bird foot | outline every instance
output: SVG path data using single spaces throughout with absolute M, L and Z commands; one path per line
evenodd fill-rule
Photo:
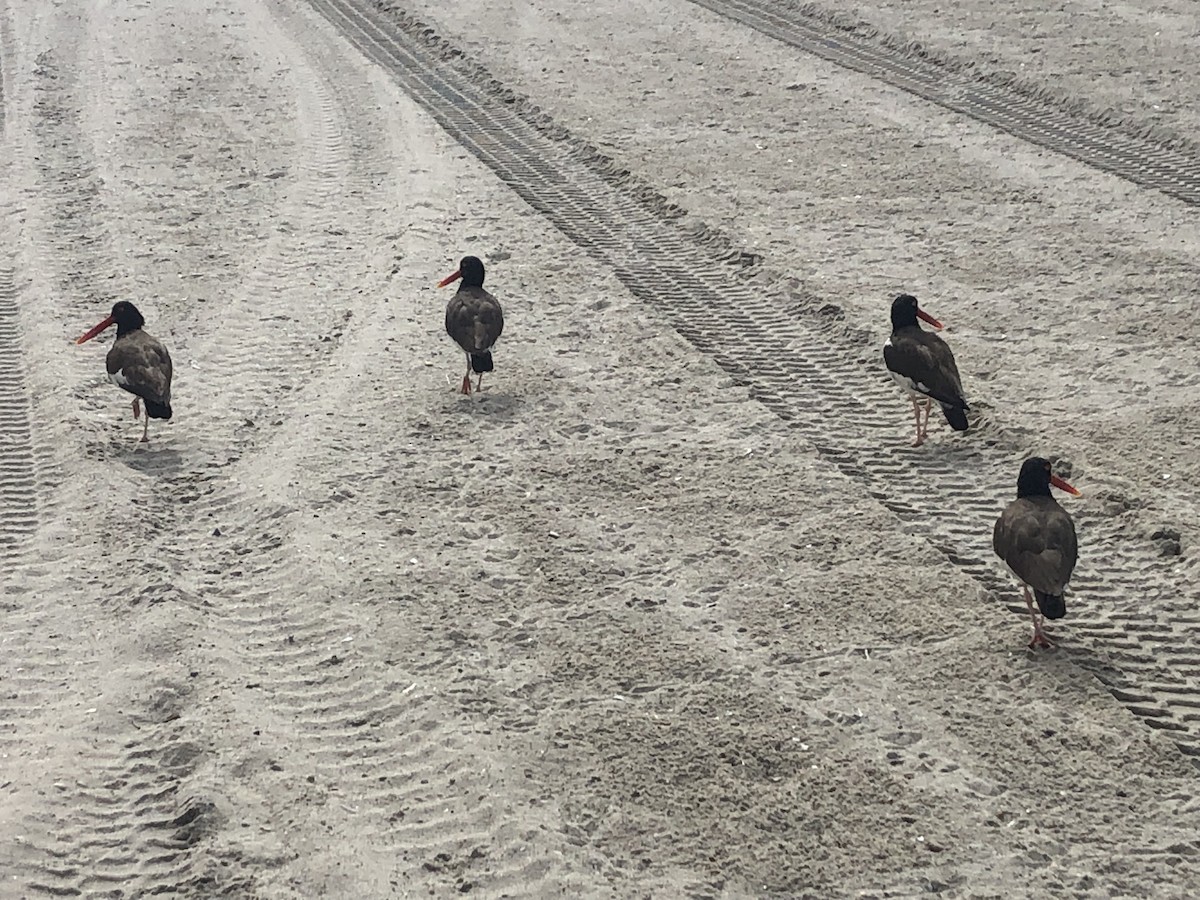
M 469 395 L 472 393 L 470 375 L 464 377 L 462 384 L 461 391 L 462 394 Z
M 1055 649 L 1055 644 L 1050 641 L 1046 636 L 1044 632 L 1036 630 L 1028 645 L 1031 649 L 1041 648 L 1050 649 Z
M 925 439 L 924 436 L 919 436 L 913 440 L 910 445 L 915 448 L 923 445 Z

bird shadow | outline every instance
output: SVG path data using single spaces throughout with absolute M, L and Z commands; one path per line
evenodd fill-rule
M 526 404 L 523 398 L 505 393 L 489 393 L 485 391 L 468 398 L 460 395 L 454 398 L 450 404 L 450 413 L 473 418 L 485 417 L 493 419 L 512 419 L 524 410 Z
M 116 454 L 122 463 L 129 468 L 142 474 L 157 477 L 170 477 L 179 475 L 184 465 L 184 455 L 179 451 L 170 447 L 156 446 L 151 442 L 147 444 L 124 445 L 116 447 L 120 452 Z

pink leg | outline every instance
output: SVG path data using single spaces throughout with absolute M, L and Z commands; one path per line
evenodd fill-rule
M 139 398 L 135 397 L 132 402 L 132 410 L 134 418 L 136 419 L 140 418 L 141 414 L 140 403 Z
M 1029 644 L 1030 648 L 1035 648 L 1040 647 L 1050 649 L 1054 648 L 1054 644 L 1048 640 L 1043 630 L 1041 618 L 1035 608 L 1029 587 L 1025 584 L 1024 589 L 1024 598 L 1031 615 L 1033 622 L 1034 632 Z
M 144 423 L 143 434 L 141 440 L 142 444 L 148 442 L 148 432 L 149 416 L 147 415 L 144 419 Z
M 476 386 L 476 391 L 480 391 L 482 390 L 481 386 L 483 373 L 479 373 Z
M 914 420 L 915 422 L 916 436 L 912 443 L 913 447 L 921 446 L 924 439 L 921 430 L 921 419 L 919 405 L 915 398 L 909 397 L 913 407 Z
M 461 393 L 467 395 L 471 395 L 471 369 L 470 358 L 468 354 L 467 361 L 467 371 L 462 382 Z
M 922 442 L 927 438 L 928 422 L 932 400 L 926 399 L 924 403 L 924 414 L 921 429 L 921 438 Z

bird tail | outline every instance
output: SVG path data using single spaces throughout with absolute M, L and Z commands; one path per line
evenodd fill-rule
M 169 420 L 172 416 L 172 409 L 169 403 L 159 403 L 143 397 L 146 415 L 151 418 L 155 418 Z
M 966 415 L 967 405 L 960 401 L 961 405 L 957 405 L 941 404 L 948 423 L 953 430 L 963 432 L 968 431 L 968 421 Z
M 1065 596 L 1062 594 L 1054 595 L 1034 589 L 1034 593 L 1037 604 L 1044 617 L 1048 619 L 1060 619 L 1065 617 L 1066 611 Z
M 474 373 L 479 374 L 493 371 L 494 367 L 491 353 L 489 350 L 470 354 L 471 366 Z

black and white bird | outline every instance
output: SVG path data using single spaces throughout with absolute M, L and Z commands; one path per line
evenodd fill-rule
M 461 258 L 459 269 L 438 283 L 439 288 L 461 279 L 461 285 L 446 307 L 445 330 L 467 355 L 467 369 L 462 383 L 461 394 L 471 394 L 471 372 L 478 374 L 476 390 L 481 390 L 482 375 L 494 369 L 491 350 L 503 331 L 504 321 L 502 309 L 496 298 L 483 288 L 485 270 L 482 261 L 472 255 Z
M 1076 496 L 1081 494 L 1076 488 L 1052 472 L 1051 462 L 1034 456 L 1022 464 L 1017 483 L 1017 498 L 1008 504 L 995 523 L 993 534 L 993 549 L 1023 586 L 1024 598 L 1032 618 L 1034 631 L 1029 647 L 1053 647 L 1043 631 L 1042 622 L 1033 604 L 1045 619 L 1058 619 L 1066 616 L 1065 591 L 1078 558 L 1077 536 L 1072 519 L 1051 494 L 1051 486 Z
M 906 392 L 912 404 L 916 431 L 913 446 L 920 446 L 926 438 L 931 403 L 937 401 L 952 429 L 962 432 L 968 429 L 966 413 L 969 407 L 963 393 L 962 385 L 953 354 L 946 342 L 934 333 L 922 329 L 918 320 L 922 320 L 941 331 L 943 324 L 921 309 L 916 298 L 908 294 L 901 294 L 894 299 L 891 310 L 892 334 L 885 344 L 883 354 L 886 367 L 892 377 Z
M 109 381 L 135 396 L 132 405 L 134 419 L 141 417 L 140 401 L 144 401 L 146 414 L 141 442 L 148 442 L 148 426 L 150 418 L 169 420 L 172 416 L 171 400 L 172 361 L 169 353 L 163 343 L 142 329 L 146 321 L 135 306 L 127 301 L 120 301 L 113 305 L 111 314 L 80 337 L 75 343 L 80 344 L 90 340 L 114 324 L 118 326 L 116 338 L 106 357 L 106 365 Z

